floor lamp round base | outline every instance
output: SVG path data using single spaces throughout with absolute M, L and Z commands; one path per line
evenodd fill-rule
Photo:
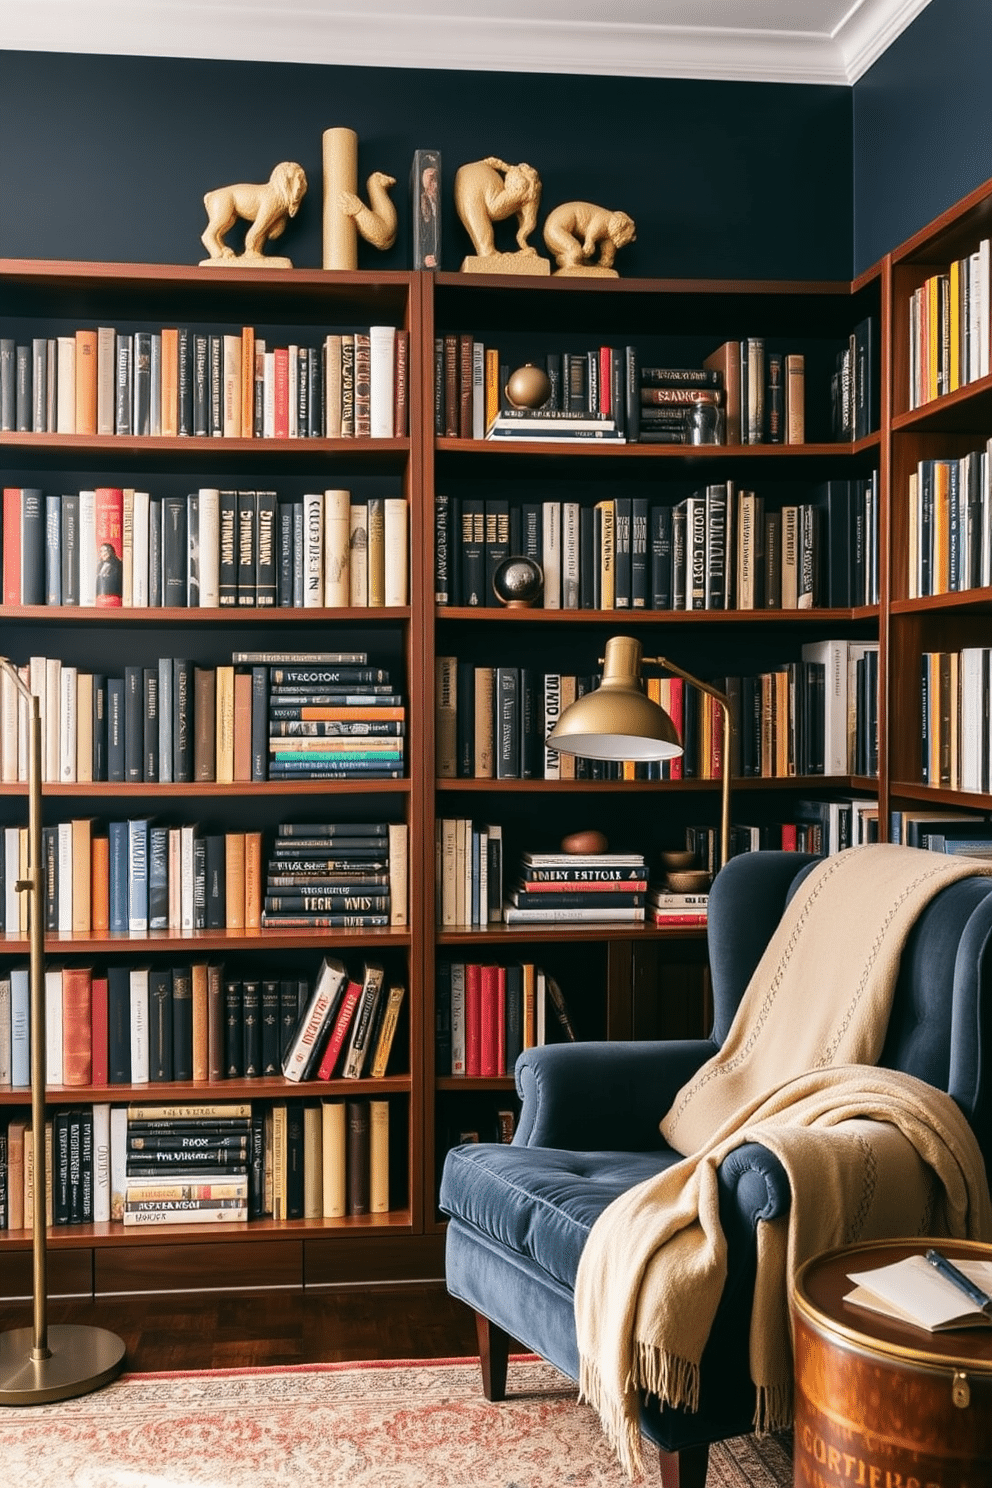
M 109 1331 L 91 1326 L 57 1325 L 47 1329 L 50 1358 L 33 1360 L 34 1331 L 29 1327 L 0 1334 L 0 1406 L 24 1406 L 53 1402 L 86 1394 L 107 1384 L 122 1371 L 126 1349 L 122 1339 Z

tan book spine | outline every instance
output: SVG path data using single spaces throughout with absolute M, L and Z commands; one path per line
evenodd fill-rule
M 25 1149 L 26 1121 L 14 1120 L 9 1123 L 7 1134 L 8 1156 L 8 1206 L 7 1227 L 9 1231 L 24 1229 Z
M 386 562 L 385 539 L 385 515 L 383 498 L 371 497 L 368 504 L 368 603 L 370 607 L 381 608 L 385 606 L 385 576 Z
M 209 1079 L 208 1040 L 208 988 L 207 963 L 196 961 L 191 967 L 192 1005 L 192 1076 L 194 1081 L 205 1082 Z
M 116 333 L 114 327 L 99 327 L 97 333 L 97 418 L 96 433 L 103 435 L 113 435 L 115 431 L 116 344 Z
M 179 1102 L 165 1104 L 153 1103 L 129 1103 L 126 1108 L 127 1117 L 133 1121 L 215 1119 L 243 1119 L 252 1117 L 251 1103 L 246 1101 L 210 1102 L 201 1103 Z
M 262 832 L 258 830 L 245 832 L 244 871 L 244 922 L 246 928 L 260 928 L 261 922 L 264 882 Z
M 324 491 L 323 530 L 323 603 L 325 607 L 347 607 L 350 602 L 350 511 L 351 495 L 348 490 L 328 489 Z
M 799 551 L 799 512 L 797 506 L 783 506 L 782 511 L 782 569 L 781 608 L 786 609 L 796 609 L 798 605 Z
M 370 1176 L 369 1183 L 369 1213 L 387 1213 L 389 1209 L 389 1101 L 381 1099 L 369 1101 L 370 1116 L 369 1121 L 370 1132 L 369 1149 Z
M 221 665 L 216 668 L 215 699 L 216 724 L 215 765 L 215 778 L 218 783 L 234 783 L 235 724 L 234 669 L 232 665 Z
M 224 1003 L 223 966 L 218 963 L 208 963 L 207 973 L 208 1023 L 208 1078 L 212 1081 L 224 1079 Z
M 318 1104 L 306 1104 L 303 1111 L 304 1137 L 304 1203 L 303 1218 L 316 1219 L 323 1217 L 322 1111 Z
M 369 579 L 368 526 L 369 510 L 367 502 L 352 502 L 350 509 L 350 528 L 349 537 L 350 565 L 349 602 L 352 607 L 366 607 L 369 603 Z
M 408 829 L 406 823 L 390 823 L 388 829 L 389 851 L 390 924 L 400 926 L 408 925 Z
M 805 440 L 805 360 L 803 354 L 787 354 L 785 361 L 785 423 L 787 444 L 803 444 Z
M 254 327 L 243 327 L 240 340 L 240 386 L 241 390 L 240 437 L 252 439 L 254 432 L 255 337 Z
M 326 398 L 326 437 L 331 438 L 341 438 L 341 334 L 329 334 L 326 339 L 326 369 L 325 376 Z
M 400 1011 L 405 995 L 405 987 L 401 984 L 392 984 L 389 989 L 387 1000 L 369 1074 L 374 1078 L 384 1078 L 398 1025 Z
M 92 1078 L 92 968 L 66 965 L 62 972 L 62 1084 L 69 1086 L 90 1085 Z
M 494 766 L 494 723 L 493 712 L 494 702 L 495 668 L 486 666 L 477 666 L 474 670 L 474 778 L 493 778 L 495 773 Z
M 408 544 L 409 510 L 406 499 L 388 497 L 384 502 L 384 603 L 386 607 L 406 606 L 409 602 L 409 567 Z
M 601 609 L 611 609 L 615 608 L 615 503 L 611 498 L 596 504 L 601 513 L 601 546 L 599 554 L 601 586 Z
M 93 818 L 72 819 L 71 826 L 72 860 L 72 930 L 74 935 L 88 935 L 92 928 L 92 866 Z
M 237 438 L 241 436 L 242 416 L 242 339 L 241 335 L 223 334 L 223 365 L 222 369 L 223 387 L 222 423 L 224 438 Z
M 369 437 L 371 430 L 371 362 L 370 339 L 368 332 L 356 332 L 354 336 L 354 433 L 356 437 Z
M 174 328 L 163 328 L 161 334 L 161 434 L 166 437 L 176 437 L 178 433 L 178 330 Z
M 57 344 L 56 433 L 76 433 L 76 376 L 75 371 L 76 349 L 76 336 L 58 336 Z
M 563 674 L 561 677 L 560 706 L 562 712 L 576 700 L 576 679 L 574 675 Z M 560 779 L 574 779 L 576 772 L 574 755 L 562 753 L 560 757 Z
M 168 885 L 169 889 L 168 910 L 168 924 L 170 929 L 177 930 L 182 928 L 182 832 L 180 827 L 169 828 L 168 849 Z
M 346 1216 L 346 1136 L 345 1105 L 342 1100 L 321 1102 L 322 1132 L 322 1213 L 324 1218 L 339 1218 Z
M 272 1213 L 275 1220 L 285 1220 L 287 1216 L 287 1110 L 285 1102 L 275 1102 L 272 1107 L 273 1127 L 273 1158 L 272 1162 L 273 1180 Z
M 231 929 L 243 929 L 245 925 L 245 836 L 244 832 L 228 832 L 225 836 L 225 882 L 226 904 L 226 928 Z
M 247 783 L 251 781 L 251 724 L 252 678 L 249 671 L 236 671 L 234 675 L 234 733 L 233 778 L 235 782 Z
M 98 401 L 97 388 L 98 366 L 98 331 L 80 329 L 75 334 L 75 432 L 79 434 L 96 434 L 98 430 Z
M 435 770 L 438 778 L 455 778 L 457 774 L 457 658 L 453 656 L 435 656 L 435 697 L 436 701 L 435 736 Z M 469 706 L 469 699 L 464 699 L 463 706 Z
M 199 782 L 215 780 L 216 744 L 216 676 L 213 668 L 194 667 L 194 779 Z

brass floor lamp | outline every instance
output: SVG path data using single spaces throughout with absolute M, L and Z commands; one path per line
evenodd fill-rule
M 29 806 L 27 878 L 17 880 L 17 890 L 27 895 L 30 950 L 30 1051 L 34 1192 L 33 1217 L 33 1327 L 0 1333 L 0 1406 L 22 1406 L 52 1402 L 89 1393 L 114 1379 L 123 1366 L 126 1345 L 114 1333 L 91 1326 L 63 1325 L 47 1326 L 47 1160 L 45 1140 L 45 1083 L 46 1059 L 44 951 L 44 918 L 42 904 L 41 720 L 38 699 L 28 689 L 14 664 L 0 656 L 0 669 L 13 683 L 29 709 Z
M 557 751 L 593 759 L 614 760 L 659 760 L 680 755 L 684 751 L 675 726 L 667 712 L 645 695 L 640 681 L 641 663 L 659 666 L 714 698 L 722 711 L 721 829 L 718 866 L 723 866 L 729 858 L 730 816 L 730 753 L 731 725 L 729 701 L 725 694 L 662 657 L 643 658 L 640 641 L 620 635 L 606 642 L 601 685 L 564 709 L 545 743 Z

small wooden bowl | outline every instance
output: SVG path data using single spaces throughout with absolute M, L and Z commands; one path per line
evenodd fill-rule
M 688 869 L 696 866 L 697 862 L 696 854 L 690 850 L 665 850 L 660 853 L 660 860 L 663 867 L 666 871 Z
M 710 885 L 711 877 L 708 871 L 700 869 L 688 869 L 677 871 L 670 871 L 666 873 L 666 883 L 669 891 L 677 893 L 702 893 L 707 891 Z

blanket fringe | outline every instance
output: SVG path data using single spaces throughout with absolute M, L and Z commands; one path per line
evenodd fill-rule
M 700 1379 L 698 1363 L 674 1354 L 642 1340 L 637 1342 L 630 1384 L 656 1397 L 661 1404 L 696 1412 L 699 1408 Z
M 603 1394 L 601 1377 L 593 1365 L 584 1360 L 580 1362 L 579 1400 L 588 1404 L 596 1411 L 605 1436 L 627 1478 L 632 1481 L 641 1476 L 643 1467 L 637 1396 L 629 1389 L 617 1400 L 606 1403 Z
M 792 1424 L 792 1390 L 790 1384 L 783 1384 L 758 1386 L 756 1390 L 756 1404 L 754 1422 L 756 1434 L 761 1435 L 783 1430 Z

